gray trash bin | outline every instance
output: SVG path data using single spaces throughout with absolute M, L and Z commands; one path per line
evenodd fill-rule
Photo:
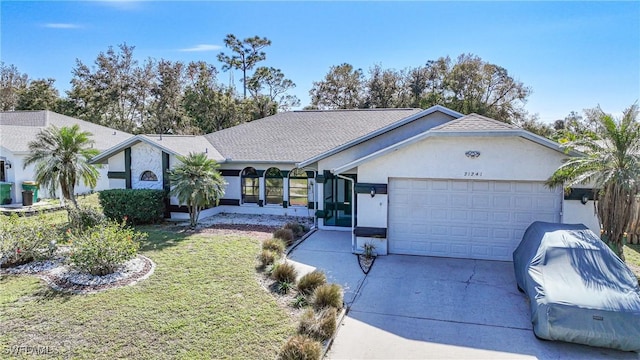
M 32 191 L 28 191 L 24 190 L 26 191 L 22 191 L 22 202 L 23 206 L 29 206 L 33 205 L 33 193 Z

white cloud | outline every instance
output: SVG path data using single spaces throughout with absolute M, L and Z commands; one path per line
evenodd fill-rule
M 77 24 L 65 23 L 48 23 L 43 25 L 43 26 L 47 28 L 62 29 L 75 29 L 83 27 Z
M 186 52 L 194 52 L 213 51 L 218 50 L 222 48 L 222 47 L 218 45 L 208 44 L 199 44 L 192 47 L 188 48 L 179 49 L 179 51 Z

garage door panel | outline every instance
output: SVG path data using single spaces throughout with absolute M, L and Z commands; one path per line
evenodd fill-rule
M 449 212 L 451 221 L 460 221 L 465 222 L 469 220 L 470 218 L 470 214 L 471 212 L 467 210 L 460 210 L 454 209 Z
M 433 193 L 433 194 L 424 200 L 423 204 L 425 203 L 431 206 L 447 206 L 449 202 L 449 197 L 447 194 L 443 194 Z
M 511 197 L 507 195 L 494 195 L 493 198 L 493 209 L 497 209 L 501 208 L 506 209 L 510 208 L 511 204 Z
M 442 191 L 448 191 L 450 183 L 446 181 L 435 180 L 430 182 L 428 181 L 417 181 L 418 183 L 423 184 L 425 189 L 429 188 L 429 184 L 431 185 L 431 189 L 435 191 L 441 190 Z
M 511 219 L 511 213 L 507 212 L 499 211 L 495 211 L 497 212 L 492 213 L 492 221 L 495 223 L 509 223 Z
M 479 195 L 472 195 L 472 208 L 475 209 L 489 209 L 493 208 L 492 201 L 492 196 L 488 194 L 484 195 L 477 194 Z
M 466 194 L 459 194 L 453 193 L 451 196 L 451 207 L 458 208 L 468 208 L 469 206 L 469 198 Z
M 391 253 L 501 260 L 511 260 L 511 254 L 521 239 L 525 229 L 535 220 L 554 222 L 558 222 L 562 195 L 560 190 L 551 190 L 545 187 L 543 183 L 528 183 L 499 181 L 404 179 L 391 179 L 389 186 L 389 249 Z
M 472 213 L 473 215 L 472 220 L 477 223 L 478 222 L 486 223 L 488 222 L 490 217 L 490 213 L 487 211 L 473 211 Z

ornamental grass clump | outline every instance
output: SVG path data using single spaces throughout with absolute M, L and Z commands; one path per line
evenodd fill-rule
M 325 284 L 316 288 L 313 294 L 312 300 L 312 304 L 315 310 L 320 310 L 325 308 L 332 307 L 338 309 L 342 308 L 343 304 L 343 298 L 342 289 L 339 285 L 335 284 Z
M 306 231 L 305 227 L 302 225 L 296 222 L 289 222 L 284 225 L 283 228 L 291 230 L 296 238 L 303 236 Z
M 285 242 L 281 239 L 273 238 L 272 239 L 268 239 L 263 241 L 262 245 L 262 249 L 271 251 L 279 255 L 281 255 L 284 251 L 286 247 L 286 246 Z
M 5 268 L 21 265 L 36 260 L 44 260 L 52 257 L 55 251 L 57 243 L 60 237 L 60 230 L 53 225 L 49 224 L 41 217 L 34 219 L 28 219 L 20 218 L 14 214 L 10 217 L 4 216 L 0 216 L 0 267 Z
M 332 307 L 323 309 L 316 313 L 313 309 L 307 309 L 303 314 L 300 320 L 298 328 L 298 333 L 319 341 L 324 341 L 330 339 L 334 334 L 336 330 L 337 320 L 337 310 Z
M 322 353 L 322 345 L 317 341 L 302 335 L 296 335 L 290 338 L 289 338 L 282 348 L 277 359 L 284 360 L 320 360 Z
M 274 238 L 283 240 L 286 244 L 288 246 L 292 244 L 294 239 L 294 234 L 292 230 L 290 229 L 281 228 L 281 229 L 276 230 L 273 235 Z
M 302 276 L 298 282 L 297 287 L 299 292 L 306 295 L 309 295 L 313 293 L 315 289 L 321 285 L 326 284 L 326 277 L 323 272 L 318 270 L 313 270 L 315 271 L 309 273 Z
M 146 233 L 137 232 L 126 226 L 126 220 L 120 223 L 109 221 L 77 234 L 71 232 L 70 241 L 72 246 L 68 261 L 72 267 L 78 271 L 88 273 L 94 275 L 103 276 L 117 271 L 122 265 L 136 256 L 141 242 L 147 237 Z
M 260 254 L 258 256 L 258 260 L 260 261 L 260 265 L 263 269 L 264 268 L 274 263 L 276 259 L 276 253 L 270 250 L 262 250 Z
M 292 264 L 288 263 L 280 263 L 275 266 L 270 276 L 279 283 L 284 282 L 294 284 L 297 276 L 297 272 L 295 268 Z

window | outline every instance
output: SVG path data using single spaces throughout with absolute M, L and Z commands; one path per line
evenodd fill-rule
M 268 169 L 265 173 L 265 198 L 266 204 L 277 204 L 282 205 L 283 201 L 283 177 L 281 171 L 277 168 L 272 167 Z
M 292 206 L 308 206 L 308 178 L 305 170 L 299 169 L 295 169 L 290 172 L 289 177 L 289 204 Z
M 252 167 L 248 167 L 243 170 L 241 174 L 241 183 L 242 199 L 242 203 L 258 203 L 259 197 L 259 177 L 256 170 Z
M 141 174 L 140 179 L 142 181 L 158 181 L 158 179 L 156 175 L 151 171 L 147 171 L 149 170 L 145 171 Z

